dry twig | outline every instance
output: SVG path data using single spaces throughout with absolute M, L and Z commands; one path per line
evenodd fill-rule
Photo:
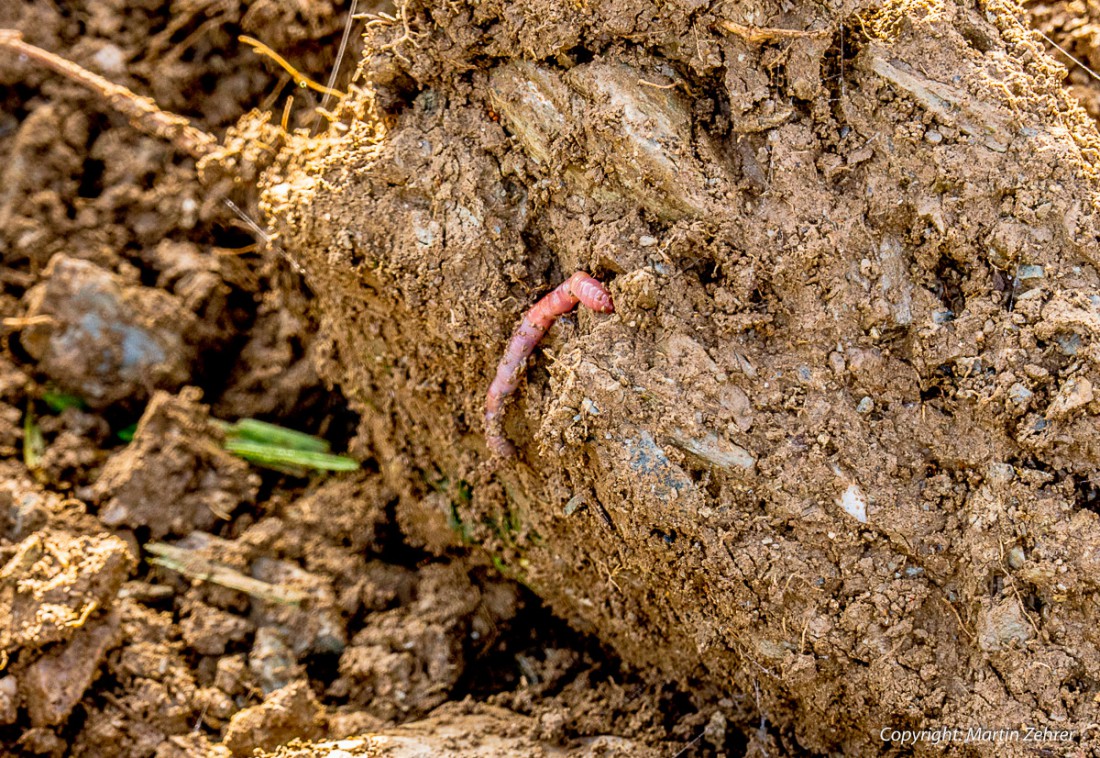
M 197 159 L 209 154 L 218 145 L 215 137 L 191 125 L 187 119 L 161 110 L 152 99 L 141 96 L 49 51 L 39 48 L 24 41 L 19 31 L 8 29 L 0 29 L 0 47 L 24 56 L 75 82 L 84 86 L 105 100 L 110 107 L 128 117 L 134 127 L 148 134 L 169 141 L 179 149 Z
M 759 44 L 773 40 L 784 39 L 809 38 L 822 38 L 827 36 L 831 33 L 829 29 L 808 31 L 766 27 L 751 27 L 727 20 L 718 20 L 717 25 L 720 29 L 740 37 L 752 44 Z

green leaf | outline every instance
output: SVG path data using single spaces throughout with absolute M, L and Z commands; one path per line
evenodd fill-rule
M 136 432 L 137 426 L 136 422 L 117 431 L 116 434 L 117 438 L 122 441 L 128 443 L 132 441 Z
M 85 409 L 86 405 L 82 398 L 78 396 L 57 390 L 46 390 L 42 395 L 41 399 L 50 409 L 56 413 L 60 413 L 69 408 Z

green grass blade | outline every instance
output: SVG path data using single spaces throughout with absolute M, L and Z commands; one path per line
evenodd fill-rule
M 275 447 L 318 453 L 327 453 L 331 450 L 329 443 L 319 437 L 254 419 L 242 419 L 225 429 L 227 436 Z
M 280 447 L 262 444 L 250 440 L 238 439 L 227 439 L 224 446 L 227 451 L 254 463 L 271 466 L 332 471 L 354 471 L 360 469 L 360 463 L 346 456 L 338 456 L 320 452 Z
M 40 461 L 45 449 L 45 443 L 41 429 L 36 421 L 33 409 L 29 404 L 24 418 L 23 451 L 24 462 L 29 470 L 37 470 L 40 466 Z

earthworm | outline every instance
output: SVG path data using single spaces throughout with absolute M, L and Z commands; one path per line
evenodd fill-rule
M 578 271 L 540 300 L 526 312 L 511 339 L 498 367 L 487 394 L 485 420 L 487 446 L 495 457 L 513 457 L 516 450 L 503 434 L 503 403 L 517 388 L 525 362 L 548 329 L 558 317 L 572 310 L 579 303 L 598 313 L 613 313 L 614 308 L 610 294 L 603 284 L 584 272 Z

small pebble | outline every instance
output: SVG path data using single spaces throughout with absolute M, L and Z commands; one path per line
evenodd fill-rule
M 874 402 L 869 396 L 865 396 L 860 401 L 857 407 L 857 412 L 863 414 L 870 413 L 874 408 Z
M 125 72 L 126 57 L 123 51 L 118 47 L 112 44 L 105 44 L 91 57 L 101 73 L 109 75 L 114 74 L 120 74 Z
M 1020 266 L 1017 270 L 1016 278 L 1020 281 L 1024 281 L 1041 279 L 1045 277 L 1045 272 L 1043 266 L 1026 264 Z
M 850 516 L 854 518 L 861 523 L 867 523 L 867 504 L 865 495 L 859 487 L 854 483 L 849 485 L 838 500 L 840 507 Z
M 1081 343 L 1080 336 L 1075 333 L 1070 334 L 1063 334 L 1057 335 L 1055 339 L 1058 343 L 1062 354 L 1068 356 L 1075 356 L 1080 348 Z
M 14 723 L 18 717 L 18 713 L 19 701 L 17 679 L 13 676 L 9 675 L 0 679 L 0 724 L 6 725 Z
M 935 130 L 929 130 L 925 133 L 924 137 L 927 142 L 931 144 L 940 144 L 943 140 L 943 135 L 939 132 Z
M 646 235 L 639 238 L 639 245 L 642 247 L 651 247 L 656 245 L 658 241 L 655 237 L 650 236 Z
M 1026 560 L 1026 555 L 1023 547 L 1016 545 L 1009 550 L 1007 556 L 1007 561 L 1010 567 L 1014 569 L 1018 569 L 1023 566 Z
M 704 737 L 709 744 L 719 749 L 724 749 L 727 737 L 727 720 L 724 714 L 720 711 L 715 711 L 704 729 Z
M 265 694 L 281 689 L 294 680 L 301 672 L 293 652 L 284 640 L 279 631 L 271 627 L 261 627 L 256 632 L 253 647 L 249 654 L 248 665 L 257 682 Z
M 835 374 L 840 375 L 846 370 L 846 362 L 842 353 L 838 351 L 834 351 L 829 355 L 828 359 L 830 367 Z
M 585 504 L 585 497 L 583 493 L 574 494 L 567 503 L 564 509 L 564 515 L 569 516 L 576 512 L 581 506 Z
M 998 462 L 990 464 L 987 469 L 986 476 L 990 483 L 998 485 L 1002 485 L 1007 484 L 1013 480 L 1015 476 L 1015 470 L 1011 464 Z
M 1008 391 L 1009 399 L 1015 404 L 1021 406 L 1025 406 L 1030 400 L 1033 394 L 1030 390 L 1021 383 L 1017 382 L 1012 385 Z

